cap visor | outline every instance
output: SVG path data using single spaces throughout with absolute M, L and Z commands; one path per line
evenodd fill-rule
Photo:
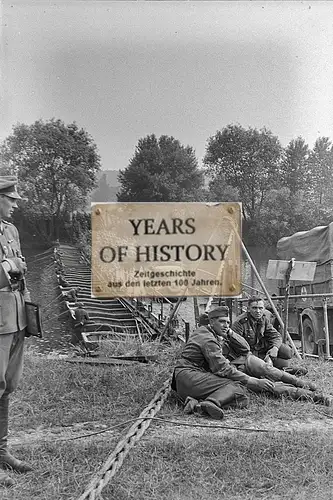
M 22 199 L 20 195 L 18 193 L 14 192 L 10 193 L 2 193 L 4 194 L 8 197 L 10 198 L 17 199 Z

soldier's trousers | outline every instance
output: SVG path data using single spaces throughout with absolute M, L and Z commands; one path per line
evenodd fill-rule
M 272 393 L 277 397 L 285 396 L 295 400 L 304 400 L 314 402 L 316 403 L 329 404 L 329 399 L 322 394 L 314 391 L 317 391 L 315 384 L 305 381 L 267 364 L 262 360 L 251 354 L 249 354 L 246 359 L 244 371 L 249 375 L 258 378 L 266 378 L 274 382 L 274 387 Z
M 180 397 L 184 400 L 189 396 L 198 400 L 208 400 L 213 402 L 218 406 L 222 408 L 230 408 L 235 407 L 239 408 L 246 407 L 249 403 L 249 396 L 245 386 L 239 383 L 226 378 L 222 378 L 217 376 L 212 373 L 190 368 L 175 368 L 175 374 L 176 390 Z
M 71 344 L 75 345 L 84 343 L 82 335 L 83 327 L 83 326 L 79 325 L 81 326 L 75 326 L 72 333 L 71 338 Z
M 315 385 L 306 381 L 300 379 L 295 376 L 285 372 L 284 371 L 269 365 L 261 359 L 250 353 L 247 355 L 245 363 L 245 368 L 243 371 L 247 374 L 253 377 L 260 378 L 266 378 L 274 382 L 281 382 L 292 385 L 296 387 L 303 388 L 308 388 L 312 390 L 316 390 Z
M 14 333 L 0 335 L 0 454 L 6 450 L 7 446 L 8 422 L 8 416 L 9 394 L 14 391 L 17 387 L 23 371 L 23 356 L 25 329 Z
M 297 387 L 281 382 L 275 382 L 273 392 L 274 396 L 279 397 L 285 396 L 294 400 L 300 400 L 307 401 L 315 403 L 328 404 L 328 398 L 323 395 L 323 394 L 315 392 L 302 388 Z
M 22 375 L 23 367 L 23 356 L 25 329 L 14 333 L 0 335 L 0 400 L 4 394 L 8 395 L 16 389 Z

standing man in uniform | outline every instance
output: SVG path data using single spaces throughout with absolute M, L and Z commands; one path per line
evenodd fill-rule
M 24 473 L 33 470 L 30 466 L 11 455 L 7 448 L 8 424 L 9 395 L 16 389 L 22 374 L 23 366 L 23 355 L 26 320 L 25 301 L 29 301 L 30 297 L 25 285 L 26 262 L 21 252 L 18 230 L 13 224 L 7 222 L 17 205 L 17 200 L 21 198 L 16 190 L 17 178 L 13 176 L 0 176 L 0 468 L 7 470 L 12 470 L 20 473 Z M 6 472 L 0 472 L 0 485 L 7 487 L 14 485 L 14 481 Z

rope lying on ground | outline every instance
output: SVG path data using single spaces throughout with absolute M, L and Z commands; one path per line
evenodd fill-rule
M 141 413 L 139 417 L 129 430 L 125 436 L 118 444 L 113 452 L 109 456 L 103 466 L 93 478 L 82 495 L 77 500 L 95 500 L 100 496 L 103 489 L 121 466 L 125 458 L 130 450 L 143 435 L 150 425 L 152 421 L 152 417 L 156 415 L 163 405 L 171 390 L 170 385 L 171 379 L 168 379 L 163 385 L 146 408 Z

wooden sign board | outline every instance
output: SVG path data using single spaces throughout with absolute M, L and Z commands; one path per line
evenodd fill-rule
M 241 295 L 241 203 L 92 203 L 92 297 L 111 298 L 115 297 L 210 296 L 222 296 L 233 297 Z
M 316 268 L 316 262 L 309 262 L 295 261 L 295 264 L 291 272 L 290 277 L 290 281 L 302 281 L 309 282 L 313 281 Z M 266 274 L 266 278 L 270 279 L 281 280 L 286 280 L 286 273 L 290 265 L 290 261 L 278 260 L 269 260 L 267 269 Z

